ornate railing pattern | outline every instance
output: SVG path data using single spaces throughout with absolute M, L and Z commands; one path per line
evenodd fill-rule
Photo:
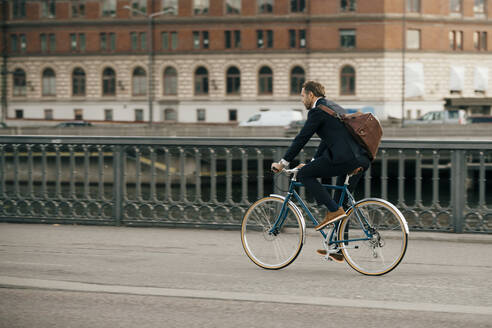
M 0 221 L 17 222 L 50 222 L 120 225 L 154 225 L 228 227 L 238 227 L 243 214 L 251 202 L 267 194 L 281 192 L 287 189 L 288 181 L 285 176 L 274 176 L 269 171 L 270 163 L 280 158 L 290 143 L 288 139 L 159 138 L 135 137 L 66 137 L 17 136 L 0 138 Z M 357 188 L 356 197 L 379 197 L 387 199 L 399 207 L 407 218 L 411 229 L 454 232 L 492 232 L 492 210 L 489 206 L 492 202 L 492 142 L 453 142 L 384 140 L 378 157 Z M 313 155 L 318 142 L 313 139 L 301 153 L 299 159 L 304 162 Z M 301 195 L 306 196 L 314 214 L 322 214 L 310 196 L 301 187 Z

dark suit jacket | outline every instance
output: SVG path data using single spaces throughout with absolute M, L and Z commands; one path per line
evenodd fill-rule
M 303 128 L 295 138 L 283 158 L 287 161 L 291 162 L 315 133 L 321 138 L 321 141 L 314 158 L 325 156 L 329 157 L 333 163 L 342 163 L 356 159 L 362 156 L 367 156 L 367 152 L 354 140 L 342 122 L 338 119 L 330 115 L 318 107 L 309 110 L 307 120 Z M 335 103 L 324 98 L 320 98 L 315 105 L 323 104 L 329 107 L 333 110 L 339 113 L 346 113 L 345 109 Z

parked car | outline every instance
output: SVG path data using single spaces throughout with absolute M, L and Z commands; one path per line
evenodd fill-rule
M 292 122 L 302 120 L 302 116 L 301 112 L 297 111 L 266 111 L 257 113 L 252 116 L 246 121 L 241 122 L 238 126 L 287 126 Z
M 296 120 L 298 121 L 293 121 L 288 125 L 285 128 L 285 137 L 292 137 L 297 135 L 304 125 L 306 121 L 307 120 Z
M 55 126 L 56 128 L 71 127 L 91 127 L 92 125 L 92 123 L 85 121 L 71 121 L 67 122 L 64 122 L 60 123 Z
M 420 118 L 416 120 L 405 120 L 404 123 L 407 124 L 467 124 L 467 118 L 465 110 L 445 110 L 443 111 L 432 111 L 427 113 Z

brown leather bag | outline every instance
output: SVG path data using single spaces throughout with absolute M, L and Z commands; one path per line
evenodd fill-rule
M 379 121 L 373 114 L 357 112 L 353 114 L 341 114 L 322 104 L 317 107 L 342 121 L 354 139 L 368 151 L 371 161 L 375 159 L 381 140 L 383 132 Z

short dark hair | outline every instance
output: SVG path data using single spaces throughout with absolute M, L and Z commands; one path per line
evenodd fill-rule
M 305 92 L 311 92 L 317 97 L 325 97 L 325 89 L 323 85 L 317 82 L 313 81 L 306 81 L 302 86 L 305 90 Z

